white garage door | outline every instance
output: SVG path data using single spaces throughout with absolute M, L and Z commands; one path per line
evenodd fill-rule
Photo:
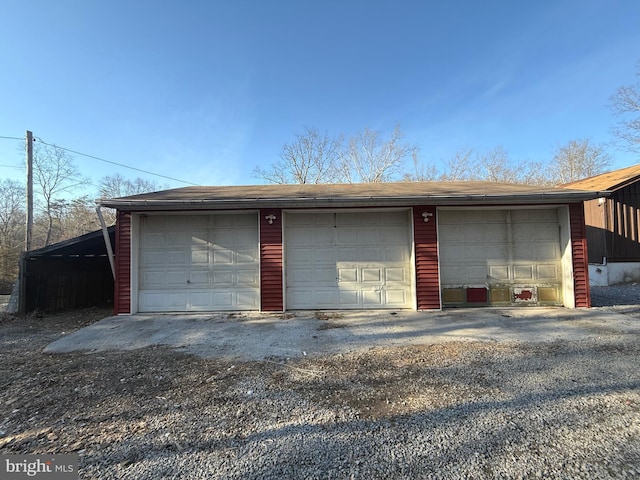
M 379 212 L 367 212 L 354 213 L 290 213 L 286 215 L 285 234 L 286 282 L 286 301 L 288 309 L 362 309 L 413 308 L 409 215 L 407 211 Z
M 560 302 L 562 270 L 558 214 L 557 209 L 523 209 L 519 210 L 439 210 L 438 222 L 441 281 L 443 288 L 466 287 L 495 287 L 496 297 L 500 292 L 499 287 L 510 287 L 513 301 L 514 287 L 535 287 L 533 295 L 538 292 L 550 302 Z M 506 297 L 500 297 L 498 301 L 511 301 Z
M 259 287 L 258 222 L 256 214 L 219 214 L 215 215 L 148 216 L 140 218 L 139 293 L 139 310 L 143 312 L 237 310 L 250 310 L 259 309 Z

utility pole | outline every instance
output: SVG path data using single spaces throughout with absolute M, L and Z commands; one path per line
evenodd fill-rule
M 26 135 L 26 184 L 27 201 L 26 216 L 25 250 L 26 252 L 31 251 L 33 224 L 34 220 L 33 219 L 33 136 L 32 132 L 27 130 Z

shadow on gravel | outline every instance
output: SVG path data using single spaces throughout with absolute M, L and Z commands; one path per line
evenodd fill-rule
M 158 411 L 138 412 L 135 420 L 150 415 L 169 425 L 145 433 L 144 441 L 132 435 L 119 441 L 116 448 L 105 442 L 89 461 L 146 480 L 154 475 L 175 476 L 182 462 L 207 457 L 211 478 L 441 478 L 443 472 L 453 469 L 475 473 L 477 478 L 509 478 L 507 466 L 511 462 L 524 479 L 536 477 L 527 462 L 538 457 L 559 468 L 580 466 L 585 457 L 598 463 L 617 454 L 616 462 L 625 467 L 634 459 L 635 448 L 623 431 L 612 430 L 611 419 L 625 416 L 626 421 L 638 412 L 637 393 L 640 389 L 640 380 L 633 369 L 638 350 L 635 346 L 612 342 L 585 349 L 584 345 L 559 343 L 543 346 L 522 346 L 506 358 L 495 350 L 458 353 L 445 364 L 432 364 L 430 355 L 422 357 L 416 354 L 446 347 L 406 350 L 404 358 L 415 358 L 416 362 L 408 363 L 391 352 L 385 355 L 363 354 L 344 371 L 340 368 L 347 357 L 324 361 L 324 376 L 301 377 L 296 368 L 309 373 L 316 362 L 310 358 L 282 369 L 273 363 L 259 372 L 229 370 L 231 383 L 206 382 L 208 395 L 197 395 L 196 381 L 207 376 L 199 373 L 209 361 L 193 361 L 191 376 L 176 381 L 165 395 L 173 400 Z M 449 394 L 438 407 L 368 418 L 363 404 L 375 401 L 368 393 L 378 390 L 397 400 L 408 397 L 415 387 L 421 396 L 442 391 Z M 297 405 L 315 406 L 319 417 L 298 423 L 292 399 L 295 393 L 305 400 Z M 322 416 L 322 412 L 346 409 L 359 411 L 360 418 L 346 418 L 337 413 L 334 422 Z M 583 436 L 589 438 L 572 457 L 567 457 L 567 446 Z M 252 377 L 267 381 L 265 391 L 246 393 L 256 383 L 244 381 Z M 194 418 L 205 415 L 214 434 L 203 437 L 202 426 Z M 613 432 L 605 444 L 593 434 L 599 430 Z M 176 415 L 184 428 L 177 432 L 170 419 Z M 589 478 L 585 475 L 553 476 L 549 470 L 547 478 Z M 95 419 L 102 428 L 110 420 L 99 417 Z M 135 408 L 124 415 L 125 421 L 137 412 Z M 550 453 L 558 453 L 558 458 L 546 458 Z M 169 430 L 171 438 L 161 436 Z
M 509 446 L 518 445 L 526 449 L 528 442 L 540 441 L 539 437 L 552 437 L 544 431 L 554 430 L 568 421 L 553 408 L 553 402 L 565 402 L 591 396 L 639 390 L 640 382 L 635 381 L 604 386 L 579 386 L 570 389 L 526 394 L 505 400 L 470 402 L 431 411 L 396 416 L 377 420 L 363 419 L 339 422 L 330 425 L 318 424 L 289 425 L 244 436 L 215 441 L 210 444 L 211 451 L 246 448 L 249 444 L 264 448 L 264 453 L 278 451 L 277 458 L 267 455 L 259 455 L 243 472 L 253 478 L 280 478 L 284 475 L 293 478 L 302 478 L 312 474 L 311 465 L 333 465 L 333 474 L 369 475 L 378 479 L 383 472 L 371 468 L 366 459 L 374 452 L 380 458 L 386 457 L 386 461 L 378 463 L 392 465 L 393 478 L 435 478 L 428 475 L 441 475 L 443 466 L 461 464 L 482 463 L 486 474 L 491 473 L 493 463 Z M 422 451 L 424 456 L 418 455 L 414 458 L 398 458 L 394 449 L 399 443 L 413 451 Z M 594 405 L 591 419 L 583 423 L 598 423 L 601 412 Z M 383 432 L 401 430 L 399 438 L 390 438 Z M 461 426 L 466 422 L 475 423 L 479 428 L 467 429 Z M 331 438 L 331 447 L 327 448 L 327 436 Z M 574 427 L 583 421 L 574 418 Z M 520 466 L 522 473 L 527 471 L 526 466 Z

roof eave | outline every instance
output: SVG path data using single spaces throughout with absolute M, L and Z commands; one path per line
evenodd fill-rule
M 336 197 L 332 198 L 320 197 L 286 198 L 209 199 L 195 200 L 121 200 L 117 199 L 103 200 L 97 202 L 103 206 L 120 210 L 143 211 L 208 210 L 226 210 L 260 208 L 311 208 L 344 207 L 398 206 L 423 205 L 461 205 L 530 204 L 555 204 L 580 202 L 610 195 L 609 191 L 591 192 L 586 191 L 574 192 L 565 192 L 560 191 L 551 193 L 517 194 L 503 194 L 499 195 L 483 194 L 457 195 L 426 195 L 407 197 Z

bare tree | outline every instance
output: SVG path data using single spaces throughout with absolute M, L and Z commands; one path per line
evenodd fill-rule
M 612 133 L 618 138 L 620 146 L 625 149 L 636 152 L 640 152 L 640 81 L 634 84 L 619 87 L 611 97 L 610 102 L 610 107 L 614 114 L 620 118 L 616 126 L 612 129 Z M 640 77 L 640 61 L 637 68 L 637 76 Z
M 530 185 L 547 186 L 551 186 L 556 183 L 550 175 L 550 171 L 549 166 L 544 164 L 543 162 L 535 161 L 526 161 L 521 164 L 518 169 L 518 183 Z
M 0 183 L 0 290 L 7 291 L 17 276 L 20 253 L 23 249 L 25 213 L 24 209 L 25 189 L 23 185 L 13 180 L 3 179 Z
M 254 176 L 275 184 L 287 184 L 291 183 L 306 184 L 330 183 L 338 181 L 336 166 L 340 153 L 342 137 L 332 138 L 326 133 L 322 134 L 312 128 L 307 128 L 304 133 L 296 134 L 294 142 L 283 146 L 280 156 L 280 161 L 272 165 L 267 171 L 258 167 L 254 171 Z
M 42 198 L 42 207 L 47 224 L 44 246 L 51 244 L 53 225 L 55 216 L 54 212 L 59 203 L 59 195 L 70 192 L 76 188 L 86 184 L 88 180 L 82 178 L 71 156 L 67 151 L 54 145 L 36 144 L 33 154 L 34 180 L 39 187 Z
M 148 180 L 138 177 L 132 180 L 126 178 L 121 175 L 116 173 L 116 174 L 103 177 L 100 182 L 99 196 L 104 199 L 130 196 L 162 190 L 169 187 L 164 184 L 160 184 L 154 180 Z M 105 222 L 110 225 L 115 224 L 116 219 L 115 210 L 107 208 L 102 211 Z M 83 209 L 78 206 L 77 213 L 79 214 Z M 97 219 L 94 210 L 93 217 Z
M 160 184 L 154 180 L 146 180 L 139 177 L 132 180 L 127 179 L 119 174 L 106 176 L 101 179 L 99 193 L 101 198 L 115 198 L 129 196 L 166 189 L 166 185 Z
M 453 155 L 453 156 L 445 161 L 445 171 L 440 176 L 439 181 L 462 181 L 471 179 L 474 174 L 473 172 L 472 159 L 473 149 L 466 147 L 457 150 Z
M 413 159 L 414 172 L 410 173 L 408 172 L 404 173 L 403 177 L 403 181 L 412 182 L 420 182 L 433 181 L 437 179 L 438 171 L 434 164 L 430 164 L 426 165 L 421 162 L 416 154 Z
M 498 146 L 478 155 L 477 161 L 480 167 L 478 177 L 482 180 L 496 182 L 515 183 L 519 181 L 519 172 L 517 168 L 513 166 L 506 150 L 502 147 Z
M 95 211 L 95 202 L 86 195 L 67 201 L 59 202 L 56 211 L 56 222 L 58 229 L 58 235 L 60 239 L 66 239 L 76 237 L 100 229 L 100 224 Z
M 601 146 L 591 143 L 589 139 L 583 139 L 579 140 L 573 140 L 562 146 L 558 147 L 555 153 L 549 169 L 550 178 L 554 179 L 554 184 L 562 184 L 593 176 L 604 172 L 610 166 L 611 160 L 610 156 Z
M 384 139 L 379 132 L 366 128 L 349 139 L 348 145 L 341 155 L 340 166 L 341 176 L 346 183 L 371 183 L 393 181 L 400 173 L 405 161 L 410 158 L 416 163 L 418 154 L 418 147 L 402 142 L 403 135 L 399 127 L 396 127 L 388 139 Z

